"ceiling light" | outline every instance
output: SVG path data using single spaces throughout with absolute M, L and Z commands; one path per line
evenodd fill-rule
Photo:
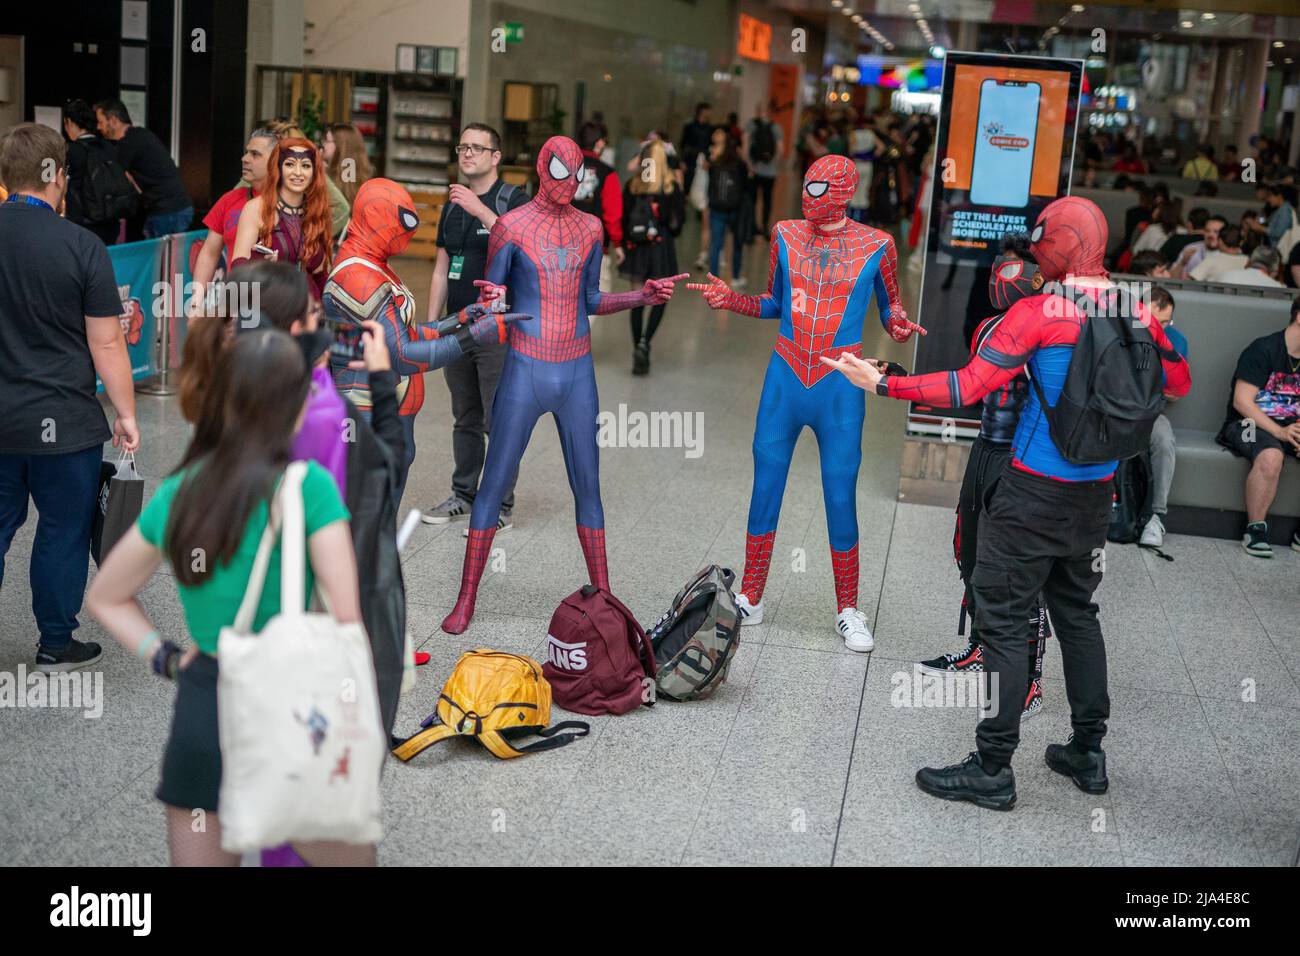
M 1284 43 L 1281 41 L 1274 41 L 1273 46 L 1275 48 L 1280 48 L 1284 47 Z
M 1073 4 L 1070 9 L 1074 13 L 1080 13 L 1085 10 L 1085 6 L 1082 4 Z
M 1189 29 L 1193 28 L 1194 24 L 1191 20 L 1184 20 L 1180 22 L 1180 26 L 1184 29 Z
M 1212 12 L 1206 12 L 1201 14 L 1201 19 L 1207 21 L 1211 21 L 1216 19 L 1216 14 Z
M 833 7 L 838 8 L 843 6 L 843 0 L 831 0 Z

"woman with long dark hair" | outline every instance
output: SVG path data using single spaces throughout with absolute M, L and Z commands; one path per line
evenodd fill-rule
M 233 252 L 232 269 L 252 258 L 268 258 L 293 265 L 306 273 L 318 301 L 330 271 L 332 254 L 332 226 L 326 169 L 314 145 L 302 137 L 287 137 L 279 142 L 268 160 L 266 181 L 259 195 L 250 200 L 241 212 Z
M 293 441 L 304 414 L 310 383 L 300 346 L 278 330 L 243 336 L 221 354 L 202 404 L 201 422 L 220 421 L 219 427 L 198 428 L 177 470 L 162 482 L 135 525 L 110 553 L 87 596 L 87 606 L 119 643 L 179 686 L 157 794 L 166 807 L 172 865 L 238 866 L 240 855 L 222 851 L 218 801 L 222 771 L 217 712 L 217 641 L 221 629 L 234 623 L 269 516 L 269 506 L 290 459 Z M 309 462 L 302 488 L 308 565 L 304 570 L 304 595 L 318 586 L 339 623 L 360 621 L 356 564 L 349 531 L 347 511 L 327 471 Z M 175 578 L 192 644 L 185 650 L 159 634 L 136 597 L 165 560 Z M 315 841 L 294 846 L 302 858 L 315 865 L 374 865 L 374 846 Z M 252 630 L 258 631 L 281 610 L 279 543 L 273 551 Z M 196 809 L 206 813 L 204 828 L 193 827 Z
M 346 198 L 350 210 L 359 187 L 373 176 L 373 170 L 367 153 L 364 138 L 353 124 L 332 124 L 326 129 L 321 147 L 321 156 L 326 165 L 329 177 Z

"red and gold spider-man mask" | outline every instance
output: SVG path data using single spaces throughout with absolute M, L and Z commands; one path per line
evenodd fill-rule
M 539 152 L 536 167 L 539 178 L 538 200 L 550 205 L 568 205 L 576 192 L 582 173 L 583 156 L 576 142 L 564 136 L 554 136 L 547 140 Z
M 348 255 L 358 255 L 371 261 L 382 262 L 406 249 L 419 222 L 412 199 L 406 189 L 388 178 L 369 179 L 359 188 L 354 201 L 345 239 Z
M 1044 278 L 1035 264 L 1027 261 L 1012 253 L 1003 253 L 995 260 L 989 282 L 989 300 L 997 308 L 1004 311 L 1017 301 L 1027 296 L 1036 294 L 1044 284 Z
M 1040 214 L 1030 235 L 1030 250 L 1044 277 L 1049 280 L 1059 280 L 1068 275 L 1081 276 L 1109 276 L 1103 262 L 1109 235 L 1105 216 L 1094 202 L 1080 197 L 1066 196 L 1049 203 Z
M 830 224 L 845 218 L 847 205 L 858 185 L 858 172 L 853 162 L 846 157 L 838 155 L 826 155 L 815 161 L 809 168 L 804 178 L 802 196 L 802 210 L 804 218 L 815 224 Z

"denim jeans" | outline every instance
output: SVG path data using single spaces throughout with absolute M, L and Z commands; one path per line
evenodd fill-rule
M 147 216 L 144 223 L 144 238 L 154 238 L 187 231 L 193 219 L 194 213 L 193 207 L 188 207 L 183 210 L 167 213 L 158 213 Z
M 710 270 L 714 275 L 718 275 L 721 254 L 728 232 L 732 234 L 733 239 L 732 262 L 732 278 L 738 278 L 741 274 L 743 249 L 738 226 L 738 212 L 734 210 L 728 211 L 709 210 L 710 233 L 710 249 L 709 254 Z
M 29 496 L 34 502 L 39 516 L 29 564 L 32 605 L 42 647 L 55 650 L 66 647 L 79 624 L 76 616 L 82 604 L 88 574 L 89 548 L 98 491 L 102 445 L 78 452 L 52 455 L 0 455 L 0 587 L 4 582 L 5 558 L 16 531 L 27 521 Z

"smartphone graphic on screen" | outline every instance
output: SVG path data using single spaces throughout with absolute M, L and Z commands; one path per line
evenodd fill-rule
M 975 145 L 972 166 L 970 199 L 973 204 L 1015 208 L 1025 207 L 1029 201 L 1041 90 L 1040 83 L 1022 81 L 985 79 L 981 85 Z

